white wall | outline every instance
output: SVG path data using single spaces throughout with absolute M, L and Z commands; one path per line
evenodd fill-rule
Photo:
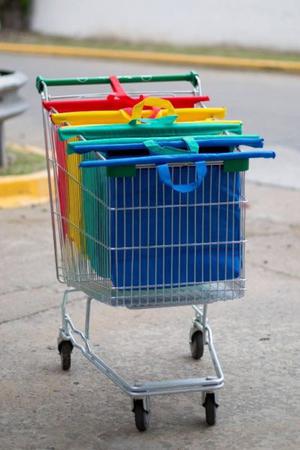
M 300 51 L 300 0 L 146 0 L 34 0 L 32 23 L 32 30 L 49 34 L 76 37 L 89 37 L 96 36 L 104 38 L 116 38 L 133 41 L 167 42 L 172 44 L 205 45 L 221 44 Z

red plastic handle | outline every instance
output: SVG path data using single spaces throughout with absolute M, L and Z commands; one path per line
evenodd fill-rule
M 110 79 L 110 83 L 112 88 L 113 94 L 118 96 L 121 97 L 123 96 L 128 97 L 128 96 L 125 90 L 124 89 L 116 76 L 110 76 L 109 79 Z
M 67 112 L 86 111 L 109 110 L 115 110 L 133 107 L 136 104 L 145 98 L 145 96 L 141 96 L 138 98 L 132 98 L 125 96 L 119 97 L 111 94 L 105 99 L 84 99 L 62 100 L 43 101 L 43 107 L 48 110 L 53 109 L 61 113 Z M 209 96 L 189 96 L 183 97 L 161 97 L 170 101 L 175 108 L 190 108 L 194 107 L 196 103 L 201 102 L 209 101 Z

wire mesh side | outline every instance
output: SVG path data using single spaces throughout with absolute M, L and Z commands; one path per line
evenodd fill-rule
M 56 128 L 49 119 L 46 123 L 48 147 L 47 156 L 50 171 L 53 176 L 52 212 L 54 230 L 58 279 L 101 301 L 115 306 L 140 307 L 152 307 L 204 303 L 241 297 L 245 288 L 244 261 L 245 231 L 244 173 L 225 173 L 222 164 L 211 164 L 201 187 L 192 193 L 181 194 L 164 185 L 160 180 L 155 167 L 138 167 L 134 176 L 109 177 L 106 168 L 95 168 L 81 171 L 78 167 L 81 158 L 94 158 L 94 156 L 66 155 L 65 144 L 58 140 Z M 171 166 L 171 176 L 175 184 L 184 184 L 194 182 L 196 169 L 191 165 Z
M 111 238 L 110 247 L 116 263 L 110 267 L 113 286 L 109 303 L 131 307 L 144 307 L 202 303 L 237 298 L 243 295 L 245 285 L 243 255 L 244 243 L 244 204 L 244 176 L 237 173 L 225 173 L 221 164 L 211 165 L 201 188 L 190 194 L 180 194 L 162 184 L 154 168 L 142 168 L 137 170 L 136 176 L 130 179 L 115 179 L 110 186 L 110 211 L 115 225 L 111 230 Z M 195 168 L 191 166 L 172 167 L 172 180 L 179 185 L 192 182 L 195 177 Z
M 68 219 L 69 233 L 65 239 L 63 255 L 66 282 L 103 301 L 116 306 L 143 307 L 202 303 L 240 297 L 244 290 L 244 266 L 243 259 L 244 237 L 244 216 L 243 177 L 239 173 L 225 174 L 221 165 L 214 165 L 209 172 L 207 180 L 201 189 L 189 194 L 179 194 L 162 184 L 154 168 L 140 168 L 134 177 L 107 177 L 106 169 L 95 168 L 84 172 L 83 178 L 77 182 L 80 189 L 82 206 L 80 222 Z M 192 166 L 172 167 L 172 177 L 180 184 L 193 181 L 194 170 Z M 76 204 L 81 199 L 76 197 Z

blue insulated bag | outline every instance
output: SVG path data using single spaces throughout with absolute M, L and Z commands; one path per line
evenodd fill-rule
M 185 186 L 191 186 L 191 181 L 196 179 L 196 166 L 171 167 L 169 175 L 174 187 L 165 184 L 168 180 L 160 178 L 165 176 L 153 168 L 138 168 L 135 176 L 110 178 L 110 243 L 111 253 L 110 258 L 111 280 L 115 287 L 131 288 L 175 287 L 211 281 L 230 280 L 239 277 L 241 264 L 240 237 L 240 176 L 238 172 L 225 173 L 221 165 L 209 165 L 199 187 L 192 186 L 189 193 L 185 191 Z M 182 188 L 183 192 L 177 192 L 176 187 Z

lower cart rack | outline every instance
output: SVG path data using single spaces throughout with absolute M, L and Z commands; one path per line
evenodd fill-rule
M 150 408 L 150 397 L 156 395 L 195 392 L 202 391 L 203 405 L 205 409 L 206 421 L 208 425 L 214 425 L 216 420 L 216 410 L 218 406 L 215 394 L 215 391 L 221 388 L 224 384 L 224 378 L 222 369 L 213 342 L 212 332 L 207 320 L 207 312 L 208 306 L 204 305 L 201 309 L 194 305 L 195 315 L 189 336 L 191 355 L 194 359 L 199 359 L 203 356 L 205 345 L 208 348 L 215 372 L 215 376 L 209 376 L 198 378 L 177 379 L 165 381 L 138 383 L 131 385 L 117 373 L 99 356 L 94 353 L 90 341 L 90 319 L 92 298 L 88 297 L 86 301 L 85 320 L 85 328 L 83 332 L 77 329 L 67 311 L 67 305 L 70 295 L 78 291 L 74 289 L 65 290 L 62 306 L 62 316 L 63 324 L 59 334 L 58 343 L 58 349 L 61 356 L 61 364 L 63 370 L 69 370 L 71 366 L 71 354 L 74 347 L 78 348 L 81 352 L 95 367 L 112 381 L 126 394 L 132 399 L 133 410 L 135 417 L 135 422 L 139 431 L 145 431 L 149 425 L 151 409 Z

